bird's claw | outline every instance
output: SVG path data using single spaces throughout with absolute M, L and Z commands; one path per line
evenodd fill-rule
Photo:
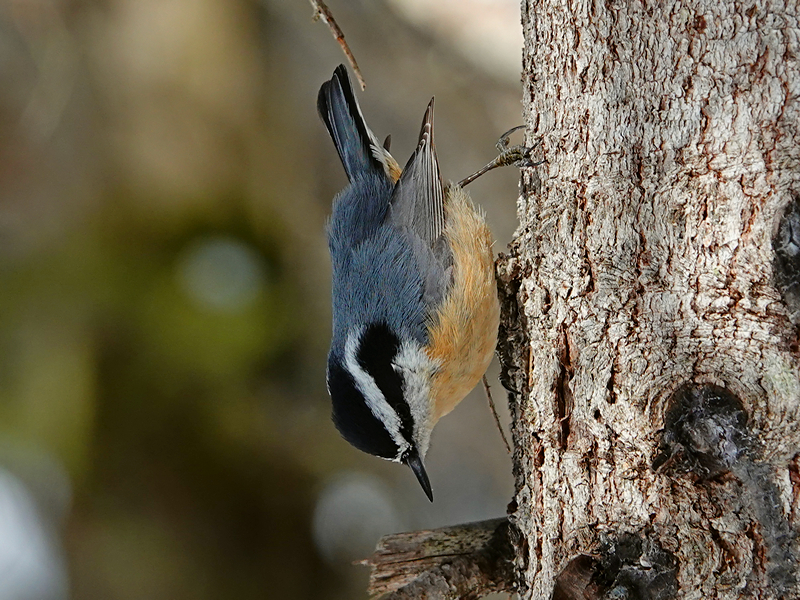
M 518 145 L 505 148 L 498 158 L 499 162 L 504 166 L 513 165 L 519 168 L 528 168 L 538 166 L 546 161 L 535 161 L 532 156 L 535 146 L 526 146 Z
M 501 136 L 496 144 L 499 154 L 498 159 L 502 166 L 514 165 L 520 168 L 528 168 L 537 166 L 542 164 L 546 161 L 534 161 L 532 157 L 533 150 L 539 144 L 539 140 L 531 146 L 518 145 L 510 146 L 510 136 L 519 130 L 524 129 L 525 125 L 520 125 L 510 129 Z
M 499 154 L 495 159 L 478 171 L 467 177 L 461 180 L 458 184 L 462 188 L 490 170 L 499 167 L 509 166 L 513 165 L 519 168 L 528 168 L 537 166 L 542 164 L 546 161 L 534 161 L 532 157 L 533 150 L 539 144 L 537 143 L 530 147 L 521 145 L 509 146 L 509 139 L 512 134 L 525 126 L 518 126 L 511 129 L 502 135 L 496 145 Z
M 498 152 L 502 153 L 509 148 L 509 142 L 510 136 L 514 133 L 519 130 L 524 129 L 525 125 L 520 125 L 512 128 L 503 134 L 501 136 L 496 144 Z

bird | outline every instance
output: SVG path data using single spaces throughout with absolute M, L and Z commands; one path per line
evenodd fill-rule
M 528 164 L 526 150 L 516 146 L 476 173 L 458 183 L 443 183 L 434 143 L 434 98 L 426 107 L 416 148 L 402 169 L 390 153 L 390 136 L 382 144 L 366 124 L 344 64 L 338 66 L 319 90 L 316 108 L 335 145 L 349 182 L 334 198 L 327 231 L 332 270 L 332 333 L 325 380 L 332 404 L 332 420 L 343 438 L 360 451 L 409 466 L 430 502 L 434 494 L 424 464 L 434 426 L 472 390 L 486 371 L 496 348 L 500 311 L 494 268 L 493 240 L 482 211 L 474 205 L 463 187 L 489 169 L 507 164 Z

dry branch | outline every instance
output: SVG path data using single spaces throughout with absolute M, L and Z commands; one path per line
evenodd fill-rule
M 515 554 L 512 529 L 507 519 L 503 518 L 433 530 L 389 535 L 382 538 L 374 555 L 361 563 L 372 567 L 369 591 L 371 595 L 381 595 L 382 600 L 398 600 L 427 598 L 436 599 L 476 599 L 492 592 L 513 590 L 514 580 L 513 562 Z

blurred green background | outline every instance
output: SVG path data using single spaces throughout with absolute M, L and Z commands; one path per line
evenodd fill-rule
M 338 157 L 316 113 L 316 92 L 344 55 L 304 0 L 3 0 L 0 11 L 0 600 L 238 598 L 364 598 L 368 570 L 351 562 L 368 554 L 381 534 L 501 516 L 512 493 L 511 465 L 482 394 L 475 392 L 435 430 L 427 463 L 437 502 L 429 504 L 409 469 L 360 454 L 340 439 L 331 423 L 324 374 L 329 331 L 329 264 L 323 228 L 332 197 L 346 182 Z M 519 70 L 522 43 L 516 0 L 332 0 L 329 4 L 362 67 L 368 86 L 359 99 L 376 135 L 393 134 L 393 152 L 402 165 L 413 149 L 429 96 L 437 95 L 437 147 L 444 177 L 459 180 L 493 158 L 496 137 L 521 121 Z M 514 230 L 518 172 L 511 168 L 476 181 L 470 193 L 486 210 L 501 252 Z M 505 394 L 494 384 L 496 402 L 506 422 Z

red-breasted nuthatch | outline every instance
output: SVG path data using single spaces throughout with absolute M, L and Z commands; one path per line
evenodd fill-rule
M 444 185 L 440 176 L 433 135 L 433 98 L 426 109 L 416 150 L 402 170 L 388 151 L 388 141 L 382 146 L 364 120 L 345 67 L 341 64 L 321 87 L 318 98 L 318 111 L 332 137 L 350 184 L 336 196 L 327 230 L 332 264 L 333 333 L 327 368 L 327 385 L 333 404 L 333 421 L 345 440 L 364 452 L 410 466 L 430 501 L 434 498 L 423 463 L 434 425 L 466 396 L 486 372 L 496 346 L 499 312 L 491 234 L 480 211 L 476 209 L 462 187 L 474 178 Z M 491 164 L 477 174 L 514 160 Z

